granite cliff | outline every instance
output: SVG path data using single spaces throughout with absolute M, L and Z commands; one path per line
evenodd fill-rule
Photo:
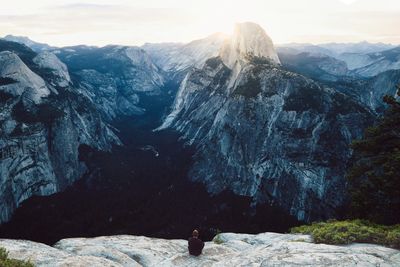
M 120 144 L 119 140 L 108 125 L 101 118 L 90 100 L 78 92 L 69 79 L 69 74 L 65 65 L 59 61 L 55 55 L 47 52 L 37 54 L 25 46 L 16 43 L 0 41 L 0 126 L 0 223 L 9 220 L 13 212 L 22 201 L 34 195 L 49 195 L 64 189 L 82 176 L 87 168 L 79 159 L 79 149 L 83 144 L 99 150 L 110 150 L 113 144 Z
M 237 194 L 253 197 L 255 201 L 277 204 L 299 219 L 307 221 L 334 217 L 336 211 L 345 201 L 345 193 L 346 181 L 344 177 L 346 167 L 351 155 L 349 145 L 353 139 L 359 138 L 371 118 L 370 112 L 361 105 L 335 90 L 323 87 L 312 80 L 300 75 L 283 69 L 270 39 L 260 27 L 252 23 L 239 24 L 233 36 L 222 48 L 219 56 L 208 59 L 202 69 L 193 69 L 185 78 L 176 97 L 173 109 L 159 129 L 173 128 L 182 133 L 187 142 L 197 147 L 194 164 L 189 175 L 192 180 L 204 183 L 211 193 L 218 193 L 228 188 Z

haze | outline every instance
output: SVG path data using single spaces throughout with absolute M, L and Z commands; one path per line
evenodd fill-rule
M 244 1 L 228 0 L 204 0 L 200 1 L 188 0 L 140 0 L 88 1 L 50 0 L 24 1 L 18 0 L 11 1 L 0 0 L 2 7 L 0 11 L 0 37 L 9 34 L 27 36 L 36 41 L 58 46 L 85 44 L 102 46 L 108 44 L 140 45 L 146 42 L 185 42 L 204 37 L 215 32 L 230 33 L 235 22 L 252 21 L 264 27 L 275 43 L 302 42 L 313 43 L 336 42 L 355 42 L 364 41 L 400 44 L 400 1 L 396 0 L 251 0 Z

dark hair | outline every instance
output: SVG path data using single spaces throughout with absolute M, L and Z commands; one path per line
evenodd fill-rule
M 198 237 L 199 235 L 199 231 L 195 229 L 194 231 L 193 229 L 192 236 L 194 237 Z

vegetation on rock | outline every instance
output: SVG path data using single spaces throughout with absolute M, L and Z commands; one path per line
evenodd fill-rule
M 391 226 L 378 225 L 364 220 L 348 220 L 344 221 L 332 221 L 315 223 L 292 228 L 291 233 L 311 234 L 315 243 L 336 244 L 365 243 L 370 243 L 382 245 L 394 248 L 400 249 L 400 224 Z
M 34 265 L 29 262 L 25 261 L 18 260 L 14 259 L 10 259 L 8 256 L 8 252 L 3 248 L 0 248 L 0 266 L 3 267 L 33 267 Z

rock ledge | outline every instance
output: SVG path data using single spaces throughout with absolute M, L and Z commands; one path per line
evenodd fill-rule
M 400 266 L 400 251 L 371 244 L 355 244 L 344 246 L 336 246 L 312 243 L 311 237 L 307 235 L 265 233 L 256 235 L 226 233 L 218 235 L 217 242 L 207 242 L 202 255 L 196 258 L 187 254 L 187 242 L 183 240 L 168 240 L 126 235 L 90 238 L 73 238 L 61 240 L 52 247 L 43 244 L 30 241 L 0 239 L 0 247 L 6 248 L 10 253 L 10 257 L 23 260 L 29 260 L 36 266 L 90 266 L 94 267 L 119 266 Z

